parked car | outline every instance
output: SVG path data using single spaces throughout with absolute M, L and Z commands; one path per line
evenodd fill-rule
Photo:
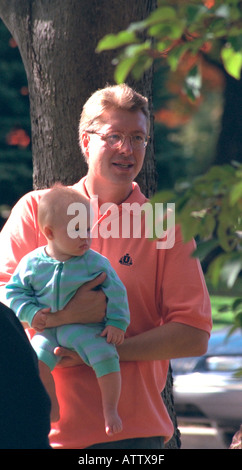
M 209 342 L 207 353 L 200 357 L 196 357 L 176 359 L 171 361 L 174 381 L 174 395 L 175 407 L 178 419 L 185 423 L 204 423 L 216 427 L 221 434 L 226 445 L 229 445 L 235 432 L 239 429 L 242 423 L 242 330 L 236 330 L 232 335 L 228 337 L 228 329 L 223 329 L 212 332 Z

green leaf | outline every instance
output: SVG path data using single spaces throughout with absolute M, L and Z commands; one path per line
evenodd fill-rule
M 226 282 L 228 288 L 231 288 L 234 284 L 242 268 L 242 260 L 235 258 L 236 259 L 232 259 L 228 260 L 222 268 L 221 273 L 221 279 Z
M 230 43 L 232 47 L 235 52 L 240 52 L 242 49 L 242 34 L 240 33 L 238 36 L 234 37 L 228 37 L 228 43 Z M 241 29 L 239 30 L 241 31 Z
M 189 47 L 189 45 L 186 44 L 178 46 L 168 53 L 167 60 L 170 66 L 172 71 L 174 71 L 176 70 L 180 60 L 182 56 L 186 51 Z
M 185 243 L 189 241 L 196 236 L 199 232 L 200 221 L 199 220 L 188 215 L 187 219 L 186 217 L 185 219 L 184 214 L 182 214 L 181 217 L 181 222 L 180 220 L 182 231 L 183 239 Z
M 241 200 L 242 196 L 242 181 L 238 182 L 240 183 L 235 184 L 231 190 L 230 195 L 230 204 L 233 205 L 237 203 L 240 198 Z
M 172 23 L 170 22 L 161 23 L 151 26 L 148 30 L 148 34 L 153 37 L 164 39 L 168 38 L 174 40 L 179 39 L 183 33 L 184 29 L 184 22 L 178 21 L 174 21 L 173 19 Z
M 230 15 L 230 9 L 228 5 L 223 5 L 222 3 L 222 5 L 218 7 L 215 11 L 215 15 L 218 17 L 229 19 Z
M 194 23 L 200 16 L 204 14 L 207 10 L 203 5 L 188 4 L 186 7 L 186 17 L 189 23 Z
M 164 6 L 158 8 L 151 13 L 145 21 L 147 27 L 150 26 L 154 25 L 158 23 L 165 22 L 168 20 L 175 20 L 176 18 L 176 10 L 173 8 L 169 6 Z
M 151 41 L 149 40 L 147 40 L 141 44 L 132 44 L 127 46 L 124 51 L 124 55 L 127 59 L 128 57 L 132 58 L 136 56 L 141 55 L 146 51 L 148 51 L 151 47 Z
M 228 47 L 227 45 L 222 49 L 221 54 L 222 60 L 225 68 L 228 73 L 233 77 L 239 80 L 241 75 L 242 61 L 242 52 L 237 52 L 232 49 L 232 47 Z
M 209 253 L 215 248 L 219 246 L 219 244 L 217 240 L 216 239 L 212 239 L 207 241 L 199 243 L 197 247 L 192 254 L 192 257 L 198 257 L 200 261 L 204 260 Z
M 237 309 L 242 307 L 242 298 L 236 298 L 232 305 L 232 309 L 235 313 L 237 310 Z
M 131 71 L 133 67 L 138 60 L 138 57 L 134 56 L 136 57 L 130 57 L 123 59 L 118 64 L 115 69 L 114 76 L 114 78 L 117 84 L 124 83 L 127 77 Z
M 135 22 L 130 24 L 128 28 L 127 27 L 127 31 L 133 32 L 140 31 L 144 31 L 142 30 L 146 29 L 146 20 L 142 20 L 142 21 Z
M 153 204 L 160 203 L 174 202 L 175 200 L 175 193 L 171 190 L 165 190 L 155 193 L 155 195 L 151 198 L 150 202 Z
M 131 43 L 135 43 L 139 42 L 134 32 L 126 30 L 127 31 L 122 31 L 115 35 L 116 34 L 111 34 L 107 35 L 99 41 L 98 46 L 97 44 L 96 52 L 101 52 L 105 50 L 113 49 L 121 47 Z
M 222 268 L 224 261 L 225 263 L 225 255 L 219 255 L 211 262 L 208 268 L 208 274 L 213 286 L 216 287 L 218 286 L 220 278 L 221 270 L 221 266 Z
M 140 56 L 135 64 L 132 68 L 131 73 L 135 80 L 139 80 L 143 75 L 146 70 L 147 70 L 152 66 L 153 60 L 152 58 L 145 56 Z

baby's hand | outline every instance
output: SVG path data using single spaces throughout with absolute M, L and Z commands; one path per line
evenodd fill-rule
M 35 315 L 30 326 L 38 332 L 42 332 L 45 329 L 46 325 L 46 316 L 45 314 L 50 312 L 51 309 L 49 308 L 46 308 L 39 310 Z
M 107 342 L 110 343 L 117 345 L 119 345 L 123 343 L 124 339 L 124 331 L 116 327 L 109 325 L 102 331 L 101 336 L 106 336 L 107 338 Z

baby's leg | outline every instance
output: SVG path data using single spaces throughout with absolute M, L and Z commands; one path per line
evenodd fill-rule
M 98 381 L 101 392 L 104 417 L 105 421 L 105 426 L 106 434 L 110 436 L 114 434 L 122 431 L 122 422 L 118 414 L 117 408 L 120 395 L 121 387 L 121 376 L 120 372 L 113 372 L 106 375 L 104 375 L 98 378 Z
M 39 363 L 39 367 L 40 377 L 45 388 L 50 398 L 51 402 L 51 412 L 50 419 L 51 417 L 51 422 L 55 422 L 59 420 L 60 419 L 59 406 L 56 394 L 56 392 L 54 380 L 50 369 L 45 363 L 40 360 Z
M 53 377 L 51 372 L 57 364 L 58 360 L 54 353 L 54 349 L 59 345 L 56 338 L 56 328 L 49 328 L 40 333 L 36 333 L 32 339 L 31 342 L 32 345 L 37 354 L 39 361 L 39 370 L 41 379 L 51 400 L 51 421 L 54 422 L 58 421 L 60 417 L 59 412 L 59 406 L 58 401 L 56 396 L 55 385 Z
M 115 347 L 112 343 L 107 343 L 106 338 L 99 336 L 103 330 L 103 324 L 98 325 L 94 324 L 90 325 L 79 325 L 74 324 L 58 327 L 58 333 L 57 338 L 60 345 L 73 349 L 77 352 L 84 362 L 93 368 L 96 374 L 101 391 L 106 432 L 109 436 L 122 430 L 122 422 L 118 415 L 117 409 L 121 386 L 121 380 L 119 358 Z

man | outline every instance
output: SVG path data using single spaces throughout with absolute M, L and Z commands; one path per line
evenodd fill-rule
M 124 343 L 118 349 L 121 361 L 122 387 L 119 410 L 123 423 L 123 430 L 118 437 L 107 437 L 103 431 L 101 399 L 92 370 L 86 366 L 73 362 L 69 353 L 58 348 L 56 353 L 64 356 L 63 365 L 76 365 L 76 367 L 64 367 L 55 370 L 55 381 L 60 407 L 61 420 L 51 428 L 50 443 L 54 448 L 84 448 L 91 447 L 123 449 L 162 448 L 163 442 L 169 440 L 173 433 L 173 427 L 160 395 L 165 385 L 168 366 L 170 358 L 202 355 L 206 351 L 211 325 L 211 314 L 209 298 L 199 262 L 190 256 L 194 248 L 194 242 L 183 244 L 179 227 L 176 227 L 174 246 L 165 245 L 168 249 L 158 249 L 156 241 L 151 241 L 145 235 L 145 217 L 140 218 L 142 238 L 137 238 L 135 215 L 130 211 L 127 219 L 127 208 L 135 204 L 141 207 L 146 201 L 137 184 L 133 182 L 143 165 L 149 130 L 149 116 L 147 100 L 126 85 L 120 85 L 100 90 L 93 94 L 84 106 L 79 127 L 80 144 L 88 164 L 88 175 L 73 187 L 94 201 L 94 222 L 92 248 L 107 257 L 126 287 L 130 306 L 131 320 Z M 2 283 L 6 282 L 20 259 L 24 254 L 46 242 L 40 233 L 37 222 L 38 202 L 45 189 L 25 196 L 14 209 L 2 233 L 5 257 L 0 265 Z M 90 290 L 104 279 L 100 278 L 80 290 L 64 310 L 46 316 L 46 327 L 67 323 L 94 321 L 103 319 L 103 293 Z M 89 308 L 91 295 L 97 304 L 96 312 Z M 124 220 L 130 222 L 128 232 Z

